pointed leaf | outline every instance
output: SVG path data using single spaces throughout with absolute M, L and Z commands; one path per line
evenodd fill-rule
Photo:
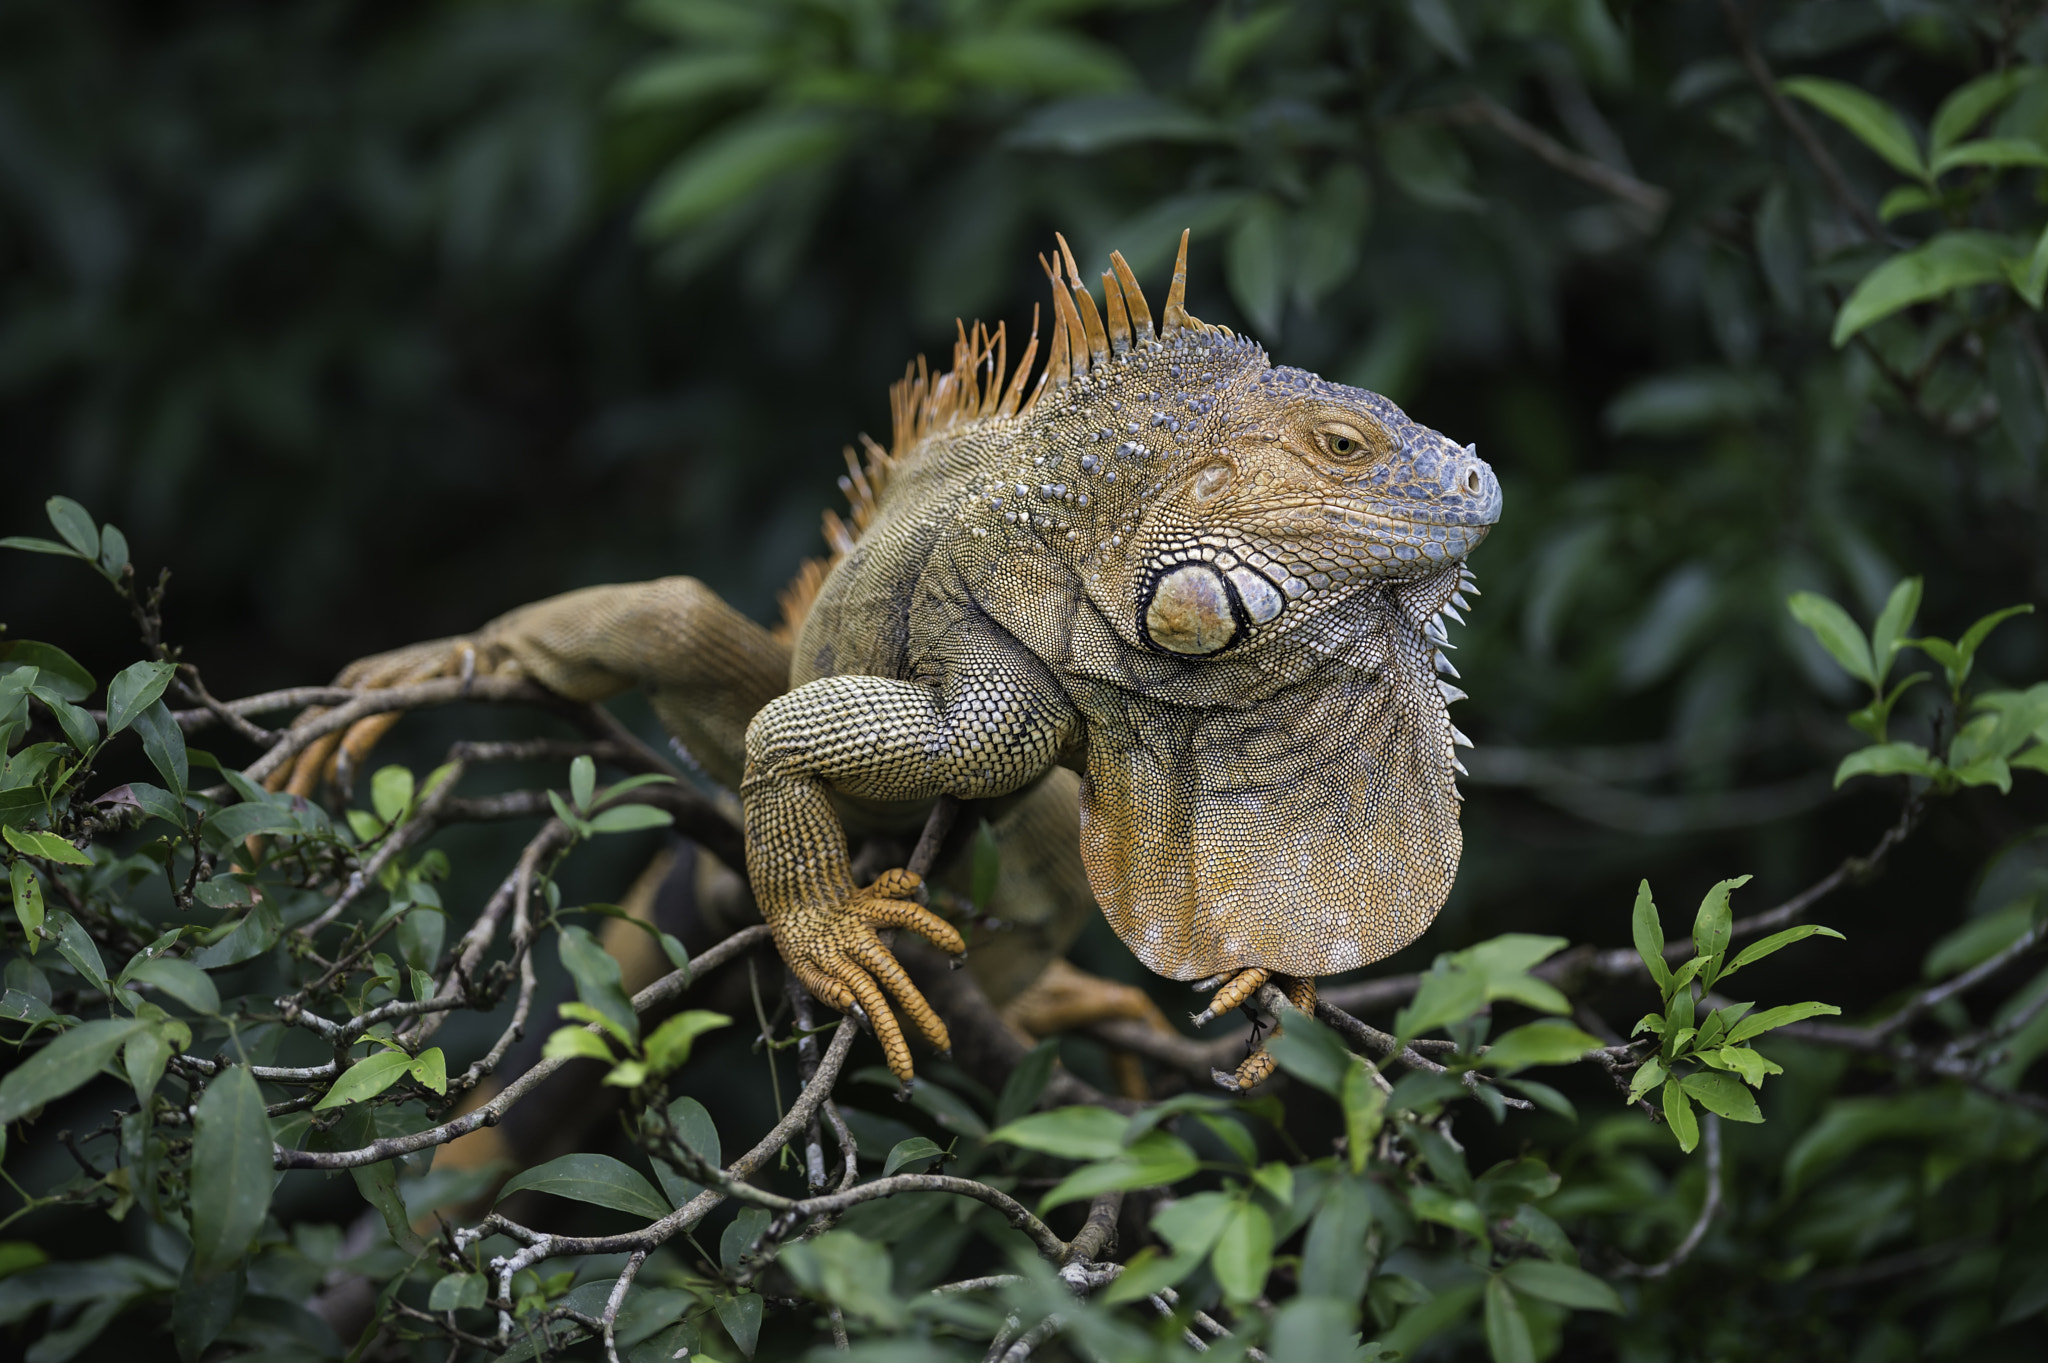
M 62 1033 L 0 1078 L 0 1125 L 8 1124 L 92 1081 L 130 1039 L 147 1028 L 140 1020 L 91 1020 Z
M 1619 1314 L 1625 1311 L 1625 1304 L 1612 1287 L 1600 1278 L 1569 1265 L 1540 1259 L 1521 1259 L 1507 1266 L 1501 1275 L 1518 1293 L 1578 1310 L 1599 1310 Z
M 1707 1109 L 1728 1120 L 1750 1123 L 1761 1123 L 1764 1119 L 1749 1088 L 1738 1078 L 1730 1074 L 1714 1071 L 1705 1071 L 1686 1076 L 1680 1081 L 1685 1092 Z
M 498 1193 L 498 1202 L 522 1189 L 539 1191 L 656 1220 L 666 1216 L 670 1210 L 644 1176 L 623 1162 L 606 1155 L 579 1152 L 566 1155 L 513 1176 Z
M 1832 600 L 1816 593 L 1800 592 L 1788 597 L 1788 608 L 1795 619 L 1813 633 L 1818 642 L 1851 676 L 1875 688 L 1877 684 L 1869 643 L 1846 610 Z
M 107 733 L 110 737 L 123 731 L 162 696 L 176 672 L 171 662 L 135 662 L 124 669 L 108 683 L 107 708 Z
M 1816 1002 L 1805 1002 L 1797 1004 L 1775 1007 L 1746 1017 L 1731 1030 L 1726 1041 L 1726 1045 L 1735 1045 L 1771 1030 L 1814 1017 L 1840 1015 L 1841 1009 L 1837 1006 Z
M 1781 90 L 1810 104 L 1835 120 L 1900 172 L 1916 179 L 1928 178 L 1916 140 L 1902 116 L 1889 105 L 1858 88 L 1843 82 L 1808 76 L 1797 76 L 1780 81 Z
M 1663 1108 L 1669 1125 L 1682 1150 L 1689 1154 L 1697 1146 L 1699 1138 L 1697 1119 L 1679 1079 L 1673 1076 L 1665 1081 L 1662 1091 Z
M 191 1219 L 196 1278 L 205 1279 L 238 1261 L 264 1222 L 274 1184 L 271 1128 L 259 1086 L 245 1066 L 231 1066 L 214 1078 L 196 1108 L 192 1162 Z
M 1640 884 L 1632 912 L 1632 934 L 1634 944 L 1650 976 L 1662 993 L 1670 981 L 1671 970 L 1664 957 L 1665 938 L 1649 884 L 1645 878 Z
M 394 1085 L 412 1066 L 412 1058 L 402 1051 L 386 1049 L 353 1064 L 338 1077 L 327 1093 L 314 1106 L 315 1111 L 326 1110 L 373 1097 Z
M 1845 940 L 1842 933 L 1820 925 L 1809 924 L 1787 929 L 1771 935 L 1743 949 L 1723 973 L 1723 979 L 1740 968 L 1770 955 L 1788 945 L 1816 935 Z
M 89 561 L 97 561 L 100 550 L 99 534 L 93 517 L 81 504 L 67 497 L 53 495 L 45 504 L 48 518 L 66 543 Z

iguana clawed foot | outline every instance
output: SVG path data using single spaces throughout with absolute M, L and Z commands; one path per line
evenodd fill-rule
M 1275 974 L 1265 969 L 1253 968 L 1238 972 L 1217 988 L 1215 1000 L 1195 1020 L 1198 1025 L 1251 1000 L 1269 980 L 1276 983 L 1292 1007 L 1313 1017 L 1317 1001 L 1317 989 L 1312 979 Z M 1265 1045 L 1261 1044 L 1232 1072 L 1212 1071 L 1212 1077 L 1223 1088 L 1237 1092 L 1247 1092 L 1271 1076 L 1276 1064 Z M 1284 1028 L 1283 1019 L 1266 1039 L 1280 1035 Z
M 956 956 L 966 952 L 965 942 L 951 925 L 913 900 L 922 880 L 910 872 L 892 869 L 836 907 L 786 910 L 773 925 L 778 950 L 801 983 L 819 1000 L 842 1011 L 861 1009 L 882 1045 L 890 1071 L 906 1084 L 915 1077 L 909 1046 L 889 1002 L 890 994 L 920 1033 L 942 1054 L 951 1048 L 947 1028 L 876 933 L 876 927 L 902 927 L 918 933 L 941 949 Z
M 490 663 L 479 664 L 479 647 L 466 637 L 431 641 L 357 660 L 337 675 L 335 685 L 360 690 L 393 689 L 443 677 L 490 674 Z M 403 718 L 403 712 L 394 711 L 367 717 L 341 731 L 324 735 L 299 752 L 295 760 L 272 774 L 265 783 L 271 790 L 284 789 L 295 795 L 314 797 L 323 783 L 344 786 L 385 734 Z M 326 707 L 313 707 L 306 711 L 298 723 L 310 722 L 326 712 Z

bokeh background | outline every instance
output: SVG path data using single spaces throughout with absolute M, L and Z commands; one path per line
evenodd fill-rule
M 1828 332 L 1846 289 L 1927 222 L 1871 223 L 1895 173 L 1825 118 L 1804 116 L 1837 184 L 1773 107 L 1751 67 L 1830 76 L 1875 91 L 1923 124 L 1944 94 L 1982 71 L 2048 61 L 2048 22 L 2028 3 L 1897 0 L 1228 0 L 301 0 L 12 0 L 0 9 L 0 534 L 43 534 L 42 499 L 63 492 L 127 530 L 137 564 L 172 568 L 166 630 L 222 697 L 327 678 L 352 657 L 467 628 L 520 603 L 586 584 L 691 572 L 762 620 L 838 498 L 839 449 L 861 431 L 887 433 L 886 387 L 914 354 L 948 354 L 956 316 L 1028 326 L 1055 228 L 1092 269 L 1115 247 L 1159 290 L 1180 229 L 1194 229 L 1190 307 L 1262 339 L 1277 360 L 1377 390 L 1490 459 L 1506 489 L 1504 521 L 1473 561 L 1484 595 L 1458 640 L 1472 736 L 1465 867 L 1450 909 L 1392 969 L 1509 929 L 1619 945 L 1638 878 L 1685 910 L 1713 880 L 1754 871 L 1737 912 L 1771 905 L 1873 841 L 1898 812 L 1895 781 L 1830 786 L 1858 696 L 1783 608 L 1793 590 L 1822 590 L 1867 622 L 1899 577 L 1925 575 L 1924 630 L 1951 636 L 1990 608 L 2048 598 L 2042 346 L 2036 317 L 2008 296 L 1994 324 L 1933 336 L 1902 317 L 1839 349 Z M 1911 983 L 1926 945 L 2024 887 L 2041 856 L 2042 782 L 2025 775 L 2012 799 L 1977 791 L 1946 803 L 1882 878 L 1832 902 L 1849 943 L 1756 969 L 1757 994 L 1871 1005 Z M 0 616 L 13 636 L 58 640 L 101 676 L 135 656 L 129 622 L 61 560 L 0 557 Z M 2002 629 L 1979 663 L 1985 686 L 2048 676 L 2048 630 L 2035 618 Z M 2048 142 L 2048 80 L 2003 106 L 1989 132 Z M 1988 213 L 2037 221 L 2040 176 L 2021 176 Z M 1087 965 L 1137 980 L 1143 972 L 1101 931 L 1083 945 Z M 400 730 L 393 753 L 427 766 L 446 734 L 429 722 Z M 1925 690 L 1904 705 L 1894 735 L 1925 740 Z

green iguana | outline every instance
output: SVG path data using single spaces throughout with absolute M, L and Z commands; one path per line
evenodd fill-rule
M 740 790 L 752 889 L 786 963 L 820 1001 L 865 1013 L 899 1078 L 914 1074 L 896 1008 L 941 1052 L 950 1037 L 876 930 L 906 927 L 955 955 L 966 949 L 955 927 L 916 901 L 918 878 L 896 870 L 859 886 L 850 870 L 848 832 L 916 830 L 937 797 L 1010 798 L 1012 840 L 1068 829 L 1064 849 L 1041 848 L 1041 878 L 1057 898 L 1098 901 L 1117 935 L 1155 973 L 1220 985 L 1198 1023 L 1236 1007 L 1272 979 L 1298 1007 L 1314 1009 L 1314 979 L 1380 960 L 1421 934 L 1446 900 L 1461 852 L 1453 687 L 1442 618 L 1467 605 L 1467 556 L 1499 517 L 1502 492 L 1487 463 L 1377 395 L 1272 364 L 1257 344 L 1185 311 L 1186 233 L 1158 329 L 1130 268 L 1113 253 L 1099 309 L 1063 239 L 1048 270 L 1056 313 L 1048 362 L 1030 389 L 1038 326 L 1011 374 L 1004 328 L 960 328 L 951 370 L 930 374 L 921 360 L 892 391 L 894 443 L 848 459 L 852 525 L 826 513 L 834 560 L 798 579 L 780 637 L 744 618 L 691 578 L 584 589 L 513 611 L 471 637 L 424 644 L 352 665 L 341 682 L 375 687 L 468 671 L 520 674 L 580 701 L 644 687 L 668 730 L 715 780 Z M 340 756 L 331 740 L 307 749 L 291 779 L 304 790 Z M 349 733 L 341 753 L 360 757 L 390 720 L 380 717 Z M 1272 1069 L 1263 1050 L 1221 1081 L 1248 1088 Z

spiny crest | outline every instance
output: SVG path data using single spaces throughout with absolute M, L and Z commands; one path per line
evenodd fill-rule
M 921 354 L 891 388 L 892 440 L 888 451 L 863 434 L 861 456 L 850 446 L 843 450 L 849 473 L 837 480 L 850 505 L 846 518 L 829 509 L 823 512 L 823 534 L 833 553 L 830 560 L 808 560 L 781 596 L 783 621 L 776 635 L 793 639 L 832 566 L 849 553 L 878 514 L 881 496 L 902 459 L 926 439 L 967 424 L 1029 415 L 1048 386 L 1058 389 L 1138 347 L 1189 333 L 1232 334 L 1229 329 L 1199 321 L 1185 307 L 1189 231 L 1182 232 L 1169 291 L 1156 339 L 1151 311 L 1131 268 L 1119 251 L 1110 253 L 1111 270 L 1102 273 L 1103 305 L 1099 310 L 1063 234 L 1055 234 L 1058 248 L 1051 261 L 1039 256 L 1052 287 L 1054 322 L 1046 363 L 1027 399 L 1024 393 L 1038 353 L 1040 311 L 1035 306 L 1031 333 L 1014 373 L 1009 370 L 1006 327 L 1000 323 L 992 330 L 978 320 L 971 330 L 958 321 L 951 368 L 934 374 Z
M 898 460 L 925 438 L 968 423 L 1028 414 L 1048 387 L 1058 388 L 1155 339 L 1152 313 L 1132 270 L 1119 251 L 1110 253 L 1111 270 L 1102 273 L 1103 303 L 1099 309 L 1064 236 L 1056 233 L 1057 250 L 1051 260 L 1039 256 L 1052 287 L 1054 320 L 1046 362 L 1027 400 L 1024 393 L 1038 352 L 1040 314 L 1035 307 L 1031 334 L 1015 373 L 1008 376 L 1006 329 L 1001 323 L 992 331 L 978 321 L 971 332 L 958 322 L 952 368 L 934 375 L 921 355 L 890 390 L 894 427 L 890 455 Z M 1189 232 L 1183 231 L 1157 340 L 1170 340 L 1184 332 L 1230 334 L 1230 329 L 1202 322 L 1187 311 L 1185 302 Z

